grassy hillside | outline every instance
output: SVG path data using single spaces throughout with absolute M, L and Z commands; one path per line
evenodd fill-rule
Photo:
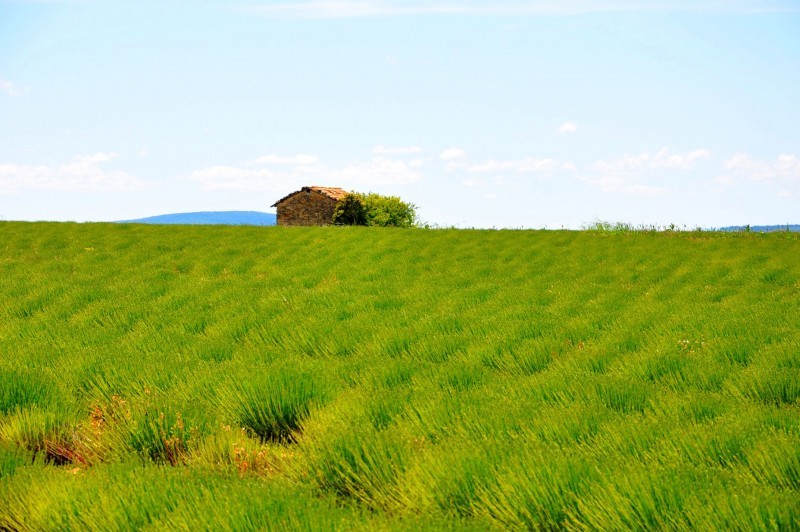
M 331 529 L 430 528 L 770 528 L 797 529 L 800 525 L 800 238 L 795 232 L 770 234 L 424 230 L 333 228 L 179 227 L 100 224 L 0 223 L 0 528 L 254 527 Z

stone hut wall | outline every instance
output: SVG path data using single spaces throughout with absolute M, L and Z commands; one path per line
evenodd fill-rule
M 321 193 L 310 190 L 304 190 L 287 198 L 277 205 L 277 224 L 288 226 L 301 226 L 330 225 L 337 201 Z

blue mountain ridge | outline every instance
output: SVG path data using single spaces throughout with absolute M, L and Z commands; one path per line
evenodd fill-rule
M 120 221 L 116 223 L 133 223 L 179 225 L 235 225 L 268 226 L 276 225 L 276 214 L 253 211 L 209 211 L 205 212 L 179 213 L 159 215 L 137 219 Z
M 745 231 L 749 226 L 749 230 L 753 232 L 772 232 L 781 231 L 800 232 L 800 224 L 786 224 L 784 225 L 765 225 L 743 226 L 735 226 L 723 227 L 718 230 L 723 231 L 732 232 L 739 231 Z
M 165 214 L 137 219 L 119 221 L 116 223 L 132 223 L 178 225 L 234 225 L 267 226 L 276 225 L 276 214 L 256 211 L 205 211 L 199 212 Z M 755 225 L 749 227 L 751 232 L 762 232 L 785 231 L 800 232 L 800 224 L 786 224 L 784 225 Z M 727 226 L 715 230 L 731 232 L 738 231 L 745 231 L 747 226 Z

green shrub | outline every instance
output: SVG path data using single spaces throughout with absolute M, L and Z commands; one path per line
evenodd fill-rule
M 333 223 L 337 225 L 359 225 L 363 226 L 368 225 L 367 214 L 361 195 L 353 193 L 348 193 L 336 206 L 333 218 Z
M 413 227 L 416 223 L 416 206 L 410 203 L 403 202 L 398 196 L 385 196 L 373 193 L 366 194 L 350 192 L 337 204 L 333 217 L 333 224 L 338 225 L 356 225 L 386 227 Z

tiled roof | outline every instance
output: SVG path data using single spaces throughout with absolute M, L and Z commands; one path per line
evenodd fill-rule
M 314 191 L 337 201 L 342 200 L 347 193 L 348 192 L 340 188 L 334 187 L 307 186 L 298 191 L 293 192 L 275 202 L 271 207 L 275 207 L 282 202 L 298 193 L 306 191 Z
M 347 192 L 341 188 L 333 187 L 326 187 L 312 186 L 310 187 L 304 187 L 321 193 L 337 201 L 343 199 Z

